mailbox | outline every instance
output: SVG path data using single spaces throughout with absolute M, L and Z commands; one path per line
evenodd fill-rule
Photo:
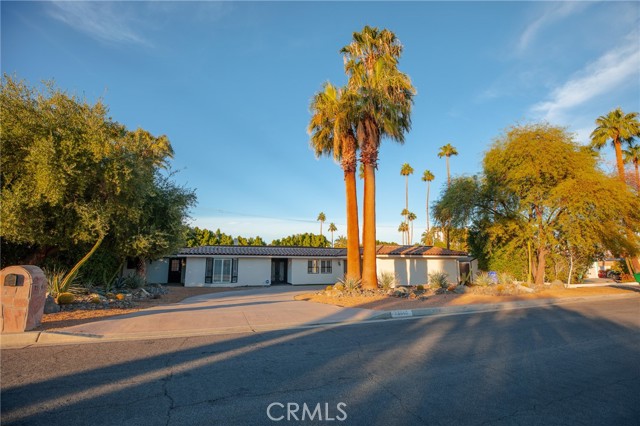
M 0 328 L 1 332 L 21 332 L 33 329 L 39 325 L 43 314 L 47 288 L 47 280 L 42 270 L 35 266 L 28 265 L 24 266 L 11 266 L 0 270 L 1 304 Z

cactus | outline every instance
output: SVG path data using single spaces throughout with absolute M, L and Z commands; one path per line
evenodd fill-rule
M 59 305 L 64 305 L 73 303 L 75 301 L 75 297 L 72 293 L 66 292 L 59 294 L 56 300 Z

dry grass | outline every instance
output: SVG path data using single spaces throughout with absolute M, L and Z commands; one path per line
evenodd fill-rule
M 464 294 L 429 294 L 426 300 L 401 298 L 384 295 L 360 296 L 348 296 L 332 297 L 321 294 L 309 293 L 297 296 L 296 300 L 302 300 L 335 305 L 343 307 L 353 307 L 378 310 L 412 309 L 473 304 L 484 304 L 541 299 L 555 299 L 604 295 L 627 294 L 631 291 L 639 292 L 637 288 L 595 287 L 591 288 L 582 288 L 566 289 L 562 288 L 550 289 L 530 294 L 506 295 L 488 295 L 468 293 Z

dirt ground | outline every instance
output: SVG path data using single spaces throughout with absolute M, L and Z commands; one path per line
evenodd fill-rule
M 115 316 L 136 312 L 140 310 L 160 305 L 165 305 L 179 302 L 189 297 L 220 292 L 238 290 L 235 288 L 213 288 L 187 287 L 175 285 L 168 285 L 167 288 L 169 292 L 158 299 L 150 299 L 138 302 L 138 307 L 129 309 L 107 309 L 85 310 L 66 311 L 50 314 L 45 314 L 42 319 L 40 326 L 34 330 L 41 331 L 62 328 L 100 320 L 108 319 Z
M 354 307 L 378 310 L 413 309 L 420 308 L 469 304 L 478 304 L 525 300 L 590 296 L 618 294 L 627 294 L 631 291 L 640 292 L 638 288 L 593 287 L 593 288 L 559 289 L 546 290 L 541 293 L 512 296 L 492 296 L 472 294 L 453 294 L 431 295 L 425 300 L 399 298 L 381 295 L 366 297 L 329 297 L 312 293 L 301 294 L 296 299 L 336 305 L 344 307 Z M 243 288 L 199 288 L 168 285 L 169 293 L 158 299 L 152 299 L 140 302 L 138 307 L 130 309 L 85 310 L 67 311 L 44 315 L 40 326 L 34 330 L 40 331 L 57 329 L 110 318 L 160 305 L 165 305 L 179 302 L 186 298 L 199 295 L 238 290 Z
M 640 288 L 592 287 L 594 288 L 583 287 L 581 288 L 564 289 L 562 288 L 545 290 L 534 294 L 507 295 L 499 296 L 472 294 L 451 294 L 429 295 L 426 300 L 400 298 L 384 295 L 349 297 L 350 296 L 331 297 L 320 294 L 310 293 L 297 296 L 296 299 L 336 305 L 343 307 L 353 307 L 378 310 L 399 310 L 461 305 L 470 304 L 485 304 L 540 299 L 556 299 L 604 295 L 629 294 L 630 291 L 640 293 Z

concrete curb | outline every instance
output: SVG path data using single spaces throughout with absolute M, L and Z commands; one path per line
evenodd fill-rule
M 623 295 L 588 296 L 572 298 L 544 299 L 486 304 L 479 304 L 425 308 L 405 310 L 380 311 L 366 318 L 337 321 L 323 321 L 315 323 L 285 323 L 251 327 L 247 325 L 228 327 L 220 327 L 213 329 L 198 329 L 179 331 L 165 331 L 138 333 L 125 333 L 106 335 L 100 335 L 54 331 L 32 331 L 21 333 L 9 333 L 0 335 L 0 349 L 11 349 L 24 348 L 35 345 L 40 346 L 114 342 L 123 341 L 145 340 L 230 334 L 254 333 L 283 330 L 316 328 L 321 327 L 332 327 L 387 320 L 407 319 L 431 316 L 444 316 L 513 310 L 575 303 L 598 300 L 608 300 L 632 298 L 640 298 L 637 294 L 621 294 Z
M 396 319 L 414 317 L 455 315 L 521 309 L 567 304 L 598 300 L 611 300 L 638 297 L 636 294 L 623 294 L 621 295 L 593 296 L 576 297 L 572 298 L 542 299 L 496 303 L 492 304 L 474 304 L 428 308 L 424 308 L 409 310 L 405 310 L 387 311 L 385 319 Z

